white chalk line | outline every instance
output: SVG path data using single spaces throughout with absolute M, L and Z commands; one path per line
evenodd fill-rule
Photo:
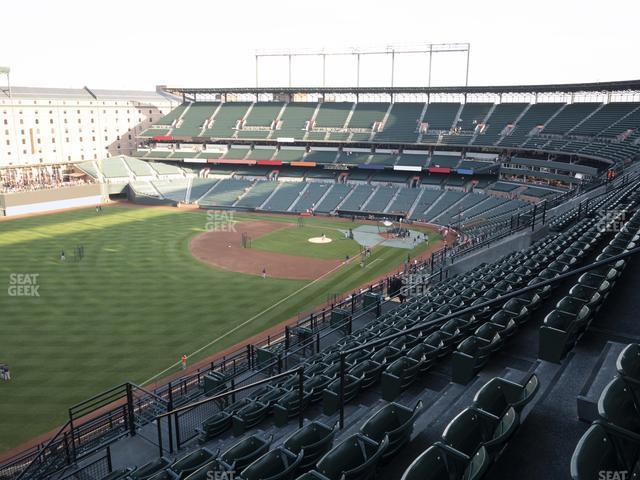
M 357 256 L 355 256 L 335 267 L 319 277 L 292 293 L 288 295 L 274 304 L 250 318 L 244 322 L 238 325 L 229 331 L 188 355 L 187 358 L 191 357 L 201 352 L 245 326 L 284 302 L 295 295 L 296 295 L 332 273 L 357 258 Z M 182 363 L 178 361 L 176 362 L 157 374 L 142 382 L 141 386 L 144 386 L 152 381 L 168 372 Z

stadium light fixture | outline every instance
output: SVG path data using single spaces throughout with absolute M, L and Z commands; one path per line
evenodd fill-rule
M 433 55 L 441 53 L 466 53 L 466 63 L 465 86 L 468 86 L 469 78 L 470 43 L 428 43 L 416 45 L 388 45 L 381 47 L 365 48 L 353 47 L 345 49 L 298 49 L 294 50 L 280 49 L 256 50 L 255 55 L 255 86 L 259 88 L 259 59 L 266 57 L 286 57 L 288 61 L 288 86 L 292 88 L 292 61 L 293 57 L 311 56 L 322 57 L 322 86 L 326 88 L 326 56 L 351 56 L 356 58 L 356 87 L 360 87 L 360 61 L 362 55 L 387 55 L 391 57 L 391 69 L 390 73 L 391 87 L 394 87 L 395 77 L 395 65 L 396 55 L 405 54 L 428 54 L 428 71 L 427 86 L 431 88 L 432 65 Z

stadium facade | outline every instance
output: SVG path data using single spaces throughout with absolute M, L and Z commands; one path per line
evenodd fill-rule
M 151 91 L 103 90 L 86 87 L 79 89 L 21 87 L 17 86 L 0 90 L 0 167 L 47 164 L 61 164 L 101 158 L 114 155 L 131 153 L 136 147 L 136 136 L 142 131 L 176 106 L 179 100 L 169 95 Z

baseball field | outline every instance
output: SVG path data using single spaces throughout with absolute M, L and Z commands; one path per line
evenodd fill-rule
M 113 205 L 102 210 L 86 209 L 0 222 L 0 274 L 4 287 L 0 291 L 0 362 L 10 365 L 12 380 L 0 383 L 0 453 L 66 422 L 68 407 L 126 380 L 142 384 L 175 372 L 181 355 L 188 354 L 190 363 L 212 355 L 326 301 L 328 295 L 347 292 L 383 275 L 414 256 L 438 247 L 443 239 L 433 230 L 428 231 L 430 243 L 419 243 L 411 250 L 374 245 L 364 267 L 358 259 L 362 246 L 345 235 L 349 228 L 357 228 L 361 224 L 330 218 L 308 217 L 299 225 L 296 217 L 252 214 L 214 214 L 203 211 Z M 310 243 L 309 238 L 322 239 L 320 243 Z

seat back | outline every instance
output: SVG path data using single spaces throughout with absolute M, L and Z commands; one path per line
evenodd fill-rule
M 640 344 L 632 343 L 627 346 L 619 355 L 617 359 L 616 366 L 618 373 L 626 379 L 629 380 L 640 382 Z
M 601 425 L 594 423 L 579 440 L 571 458 L 570 469 L 573 480 L 592 480 L 598 478 L 601 471 L 616 471 L 627 470 L 627 466 L 620 455 L 613 438 L 609 436 L 605 428 Z
M 604 420 L 620 427 L 636 433 L 640 433 L 640 414 L 638 408 L 638 399 L 633 391 L 621 377 L 616 377 L 606 386 L 599 398 L 598 403 L 598 414 Z

